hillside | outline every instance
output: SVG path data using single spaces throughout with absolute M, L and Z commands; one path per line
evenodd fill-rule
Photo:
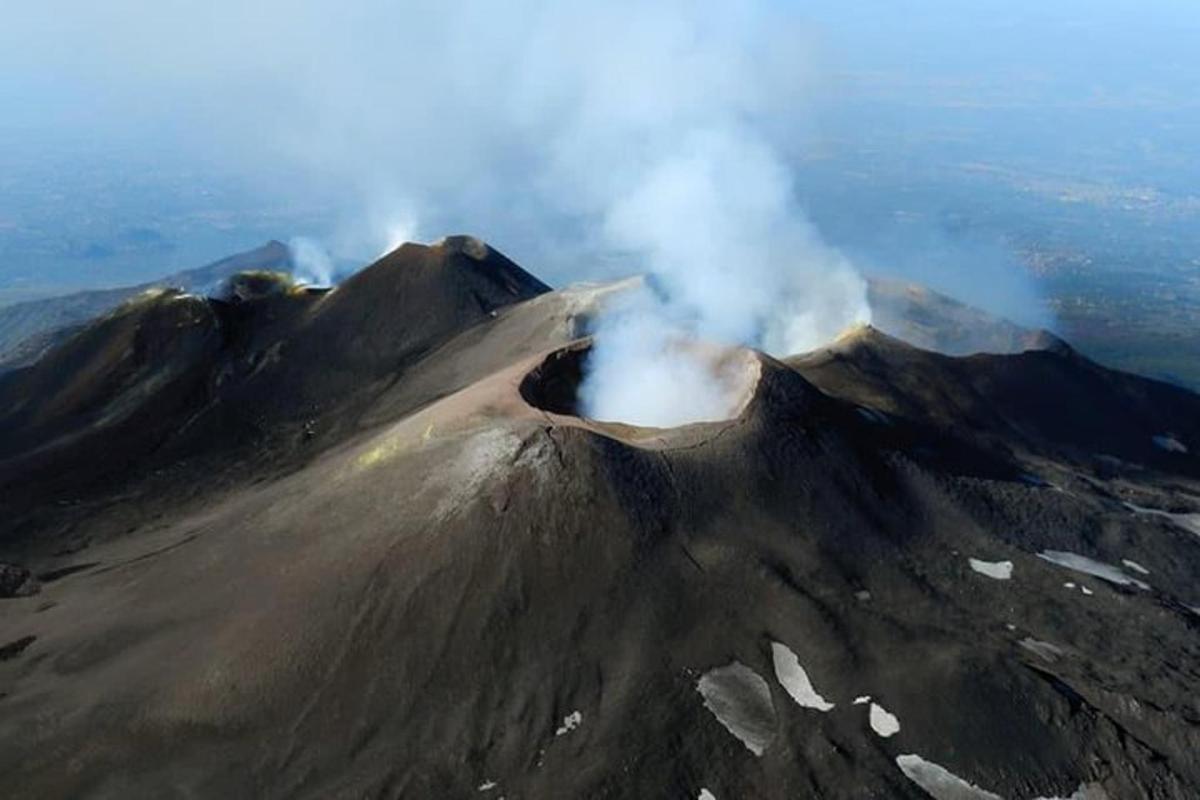
M 796 798 L 1187 798 L 1199 793 L 1200 538 L 1187 526 L 1200 508 L 1200 396 L 1097 366 L 1059 342 L 1034 352 L 959 358 L 927 352 L 865 327 L 786 363 L 749 349 L 704 350 L 745 391 L 727 419 L 663 430 L 580 418 L 575 397 L 592 344 L 585 330 L 615 287 L 588 286 L 555 292 L 483 242 L 454 236 L 434 245 L 404 245 L 330 292 L 272 286 L 235 301 L 165 291 L 130 300 L 27 368 L 0 378 L 0 512 L 10 524 L 0 539 L 0 654 L 0 765 L 10 797 Z
M 0 373 L 32 363 L 56 344 L 63 342 L 91 320 L 115 308 L 130 298 L 153 289 L 172 288 L 188 292 L 204 292 L 237 272 L 254 270 L 291 271 L 291 259 L 287 246 L 274 240 L 258 248 L 231 256 L 202 267 L 169 275 L 150 283 L 110 289 L 91 290 L 0 306 Z

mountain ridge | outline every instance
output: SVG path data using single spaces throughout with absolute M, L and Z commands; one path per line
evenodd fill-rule
M 867 327 L 815 352 L 783 360 L 733 348 L 753 392 L 729 419 L 665 430 L 581 419 L 572 400 L 591 345 L 588 322 L 613 290 L 595 286 L 553 291 L 490 248 L 451 241 L 401 247 L 331 293 L 273 292 L 234 302 L 163 293 L 102 322 L 34 366 L 0 378 L 0 430 L 29 430 L 27 442 L 0 456 L 0 508 L 18 524 L 0 539 L 0 556 L 39 579 L 37 594 L 0 599 L 0 736 L 0 766 L 21 797 L 196 795 L 581 798 L 650 797 L 931 797 L 956 780 L 1004 798 L 1182 798 L 1200 787 L 1194 705 L 1200 634 L 1200 539 L 1170 515 L 1200 506 L 1196 461 L 1200 396 L 1108 370 L 1067 349 L 957 358 L 926 352 Z M 1054 398 L 1087 394 L 1096 412 L 1065 431 Z M 170 360 L 200 394 L 151 378 Z M 77 374 L 48 366 L 78 350 L 96 365 Z M 40 452 L 42 475 L 29 472 L 28 451 Z M 1088 447 L 1100 418 L 1113 429 Z M 1021 402 L 1032 386 L 1047 402 Z M 83 494 L 74 475 L 95 476 Z M 1103 443 L 1116 461 L 1093 458 Z
M 238 272 L 256 270 L 291 272 L 292 266 L 291 256 L 286 244 L 272 239 L 260 247 L 227 257 L 198 268 L 177 272 L 157 280 L 125 287 L 87 290 L 17 303 L 0 307 L 0 373 L 31 364 L 55 345 L 63 342 L 93 319 L 110 311 L 134 296 L 155 288 L 174 288 L 186 291 L 204 291 Z

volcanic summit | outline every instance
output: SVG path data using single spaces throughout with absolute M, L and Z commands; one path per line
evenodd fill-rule
M 214 297 L 162 289 L 134 296 L 0 379 L 0 768 L 6 797 L 819 798 L 1182 798 L 1199 796 L 1200 536 L 1200 396 L 1096 365 L 1064 344 L 1007 354 L 937 355 L 865 326 L 822 349 L 779 359 L 745 348 L 703 350 L 733 398 L 721 418 L 668 429 L 587 418 L 577 398 L 593 344 L 587 325 L 611 291 L 594 285 L 554 291 L 479 239 L 452 236 L 435 245 L 405 244 L 326 293 L 278 286 Z

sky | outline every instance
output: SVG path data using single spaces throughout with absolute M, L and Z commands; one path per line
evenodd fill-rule
M 977 161 L 1085 180 L 1143 182 L 1184 193 L 1194 183 L 1200 8 L 1194 2 L 869 0 L 865 2 L 609 2 L 311 2 L 49 1 L 8 7 L 0 35 L 0 285 L 95 285 L 127 282 L 202 263 L 269 238 L 312 237 L 337 256 L 361 263 L 405 237 L 432 239 L 458 230 L 479 234 L 554 283 L 641 270 L 665 251 L 652 231 L 687 222 L 646 212 L 645 230 L 617 232 L 612 219 L 665 160 L 704 148 L 733 164 L 767 153 L 763 175 L 786 171 L 798 200 L 773 198 L 780 219 L 799 220 L 814 248 L 832 244 L 879 269 L 878 222 L 857 226 L 854 208 L 898 208 L 911 201 L 905 190 L 950 163 Z M 898 265 L 922 262 L 923 247 L 960 263 L 979 247 L 1000 275 L 1010 270 L 1001 234 L 968 241 L 935 225 L 881 236 Z M 845 195 L 843 174 L 859 165 L 889 177 Z M 747 185 L 733 208 L 710 208 L 716 220 L 752 210 L 762 199 Z M 745 145 L 744 152 L 715 154 L 721 137 Z M 820 159 L 837 159 L 841 173 L 808 169 Z

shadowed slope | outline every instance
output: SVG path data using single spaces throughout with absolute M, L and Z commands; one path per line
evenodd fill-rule
M 867 326 L 847 335 L 833 345 L 787 361 L 825 391 L 871 407 L 966 434 L 1006 440 L 1032 450 L 1090 460 L 1104 453 L 1128 461 L 1199 475 L 1196 459 L 1187 455 L 1192 448 L 1200 448 L 1200 396 L 1174 386 L 1100 367 L 1059 342 L 1050 348 L 1011 355 L 979 355 L 958 359 L 920 350 Z M 1175 440 L 1182 450 L 1164 444 Z
M 1021 326 L 922 286 L 894 279 L 871 277 L 868 282 L 868 297 L 872 312 L 873 324 L 882 331 L 923 349 L 956 356 L 978 353 L 1009 354 L 1044 348 L 1048 333 Z
M 745 405 L 730 419 L 660 430 L 581 419 L 572 398 L 587 346 L 578 326 L 601 299 L 593 289 L 554 293 L 467 241 L 401 249 L 329 295 L 283 293 L 246 303 L 206 304 L 221 334 L 207 399 L 154 454 L 187 453 L 211 470 L 164 471 L 153 493 L 116 489 L 88 508 L 67 507 L 72 552 L 0 539 L 0 559 L 26 558 L 39 594 L 0 599 L 0 766 L 15 797 L 197 796 L 471 798 L 683 798 L 707 788 L 716 798 L 927 798 L 911 767 L 1012 800 L 1071 796 L 1085 783 L 1094 797 L 1174 800 L 1200 788 L 1196 718 L 1200 539 L 1163 516 L 1134 513 L 1121 500 L 1133 491 L 1197 503 L 1193 450 L 1168 454 L 1135 477 L 1114 481 L 1065 460 L 1078 434 L 1042 439 L 1056 418 L 1011 396 L 1027 368 L 1042 391 L 1091 392 L 1100 408 L 1140 408 L 1169 422 L 1191 402 L 1055 352 L 983 360 L 934 357 L 869 331 L 788 365 L 752 351 L 732 351 L 753 378 Z M 150 363 L 108 356 L 137 332 L 120 325 L 90 345 L 75 341 L 78 363 L 112 364 L 73 390 L 37 370 L 24 378 L 63 401 L 46 418 L 67 425 L 140 385 Z M 278 472 L 245 472 L 237 432 L 251 427 Z M 67 443 L 53 452 L 58 469 L 94 470 L 105 455 Z M 56 542 L 62 520 L 32 515 L 21 540 Z M 821 704 L 796 700 L 800 669 Z M 290 426 L 311 412 L 315 429 L 308 441 Z M 165 502 L 200 484 L 203 503 Z M 1031 470 L 1055 471 L 1056 487 L 1022 477 Z M 114 447 L 107 424 L 87 424 Z
M 499 309 L 545 292 L 548 288 L 482 242 L 454 236 L 434 246 L 403 245 L 331 292 L 320 293 L 285 286 L 283 292 L 262 291 L 237 302 L 169 293 L 147 294 L 92 324 L 36 364 L 0 377 L 0 500 L 10 512 L 90 495 L 98 485 L 111 487 L 191 463 L 200 474 L 173 483 L 203 489 L 206 473 L 245 460 L 252 470 L 287 467 L 357 431 L 357 415 L 427 353 L 462 331 L 493 318 Z M 425 386 L 408 408 L 444 393 L 444 387 Z
M 290 271 L 292 266 L 290 252 L 285 244 L 272 240 L 259 248 L 222 259 L 206 266 L 170 275 L 159 280 L 134 286 L 85 291 L 0 307 L 0 373 L 31 364 L 55 345 L 65 341 L 95 318 L 112 310 L 127 300 L 151 289 L 177 289 L 187 292 L 202 292 L 218 285 L 221 281 L 238 272 L 252 270 Z

